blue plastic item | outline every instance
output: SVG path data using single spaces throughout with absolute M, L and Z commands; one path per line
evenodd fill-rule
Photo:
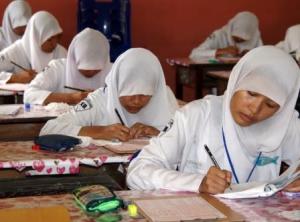
M 103 33 L 108 39 L 110 43 L 110 54 L 112 62 L 122 53 L 131 47 L 130 20 L 130 0 L 78 0 L 78 33 L 82 30 L 87 27 L 93 28 Z

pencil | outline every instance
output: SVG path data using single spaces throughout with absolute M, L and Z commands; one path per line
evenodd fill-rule
M 11 63 L 21 69 L 25 71 L 27 71 L 29 70 L 20 65 L 11 60 L 10 61 Z
M 78 88 L 68 86 L 64 86 L 64 88 L 73 90 L 82 92 L 86 92 L 86 90 Z
M 125 126 L 125 125 L 117 109 L 115 107 L 115 112 L 119 119 L 122 125 Z
M 209 156 L 213 163 L 217 168 L 221 170 L 221 169 L 218 163 L 211 152 L 207 145 L 205 143 L 204 147 Z M 232 190 L 232 189 L 229 182 L 228 183 L 229 189 Z

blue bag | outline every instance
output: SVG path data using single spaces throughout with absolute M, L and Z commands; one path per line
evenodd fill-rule
M 55 134 L 51 134 L 49 135 L 45 135 L 35 138 L 34 143 L 39 146 L 39 149 L 49 151 L 56 152 L 60 152 L 73 149 L 74 147 L 82 142 L 80 139 L 74 137 L 63 135 Z

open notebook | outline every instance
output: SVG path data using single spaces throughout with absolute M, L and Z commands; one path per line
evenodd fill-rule
M 119 142 L 119 144 L 108 144 L 104 146 L 106 148 L 116 153 L 123 154 L 130 154 L 134 153 L 138 150 L 149 144 L 149 138 L 140 138 L 138 139 L 132 139 L 126 142 Z
M 281 175 L 277 178 L 271 181 L 267 182 L 255 182 L 240 184 L 235 184 L 231 185 L 232 190 L 228 189 L 225 190 L 225 193 L 221 194 L 217 194 L 216 196 L 219 197 L 231 199 L 252 198 L 262 197 L 266 197 L 270 196 L 283 189 L 288 185 L 294 181 L 300 178 L 300 160 L 299 160 L 293 164 Z
M 77 138 L 81 139 L 82 143 L 78 146 L 84 147 L 88 146 L 91 144 L 93 144 L 97 146 L 101 146 L 113 152 L 120 154 L 132 154 L 141 149 L 145 146 L 149 144 L 149 142 L 150 138 L 144 138 L 132 139 L 128 141 L 124 142 L 118 141 L 114 141 L 99 139 L 93 139 L 90 137 L 81 136 L 77 136 Z

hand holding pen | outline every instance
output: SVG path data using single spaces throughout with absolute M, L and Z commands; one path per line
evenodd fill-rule
M 205 144 L 205 149 L 209 156 L 215 166 L 211 167 L 210 167 L 199 188 L 199 192 L 211 193 L 212 194 L 223 193 L 228 186 L 231 190 L 230 184 L 232 175 L 230 171 L 220 169 L 219 165 L 207 146 Z

